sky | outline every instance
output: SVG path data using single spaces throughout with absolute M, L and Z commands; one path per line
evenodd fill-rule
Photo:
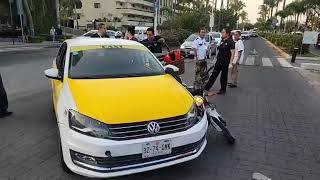
M 263 0 L 242 0 L 246 5 L 247 6 L 243 9 L 248 13 L 248 18 L 251 23 L 255 23 L 257 18 L 259 17 L 259 13 L 258 15 L 259 10 L 259 6 L 263 4 Z M 217 0 L 217 7 L 220 7 L 221 1 L 222 0 Z M 286 0 L 286 4 L 288 4 L 293 1 L 291 0 Z M 281 9 L 283 4 L 282 5 L 282 1 L 279 6 L 279 9 Z M 226 7 L 226 0 L 224 0 L 224 4 Z M 275 13 L 275 10 L 274 11 Z

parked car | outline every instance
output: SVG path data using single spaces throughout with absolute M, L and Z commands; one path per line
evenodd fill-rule
M 250 32 L 248 31 L 243 31 L 241 34 L 241 38 L 245 40 L 249 40 L 250 38 Z
M 91 37 L 92 35 L 97 33 L 99 31 L 97 30 L 91 30 L 85 33 L 81 36 L 79 37 Z M 111 38 L 115 38 L 115 35 L 116 31 L 111 30 L 107 30 L 106 34 Z
M 210 33 L 212 37 L 213 37 L 216 44 L 216 46 L 220 45 L 221 41 L 221 33 L 219 32 L 210 32 L 209 35 Z
M 45 71 L 45 75 L 50 79 L 52 86 L 53 105 L 58 126 L 58 142 L 60 163 L 64 171 L 69 173 L 73 172 L 85 176 L 103 178 L 133 174 L 169 166 L 195 159 L 201 154 L 207 143 L 206 137 L 208 125 L 207 115 L 199 116 L 196 111 L 196 100 L 173 76 L 167 73 L 165 68 L 147 48 L 138 42 L 120 39 L 98 38 L 76 38 L 65 41 L 61 46 L 52 68 Z
M 135 37 L 140 41 L 141 41 L 147 38 L 146 32 L 149 27 L 137 26 L 135 28 Z
M 192 49 L 192 44 L 195 39 L 199 37 L 198 36 L 197 34 L 193 34 L 189 36 L 181 46 L 180 49 L 184 56 L 187 57 L 194 56 L 194 53 Z M 206 34 L 205 37 L 206 42 L 207 46 L 207 50 L 206 55 L 207 53 L 207 58 L 211 58 L 214 53 L 216 53 L 216 43 L 214 39 L 210 34 Z

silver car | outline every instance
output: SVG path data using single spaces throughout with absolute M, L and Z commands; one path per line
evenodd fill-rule
M 194 53 L 192 49 L 192 45 L 193 41 L 199 36 L 197 34 L 193 34 L 189 36 L 181 46 L 180 49 L 184 56 L 187 57 L 194 56 Z M 206 34 L 205 37 L 206 42 L 207 46 L 207 58 L 209 58 L 210 59 L 215 52 L 216 54 L 216 43 L 214 39 L 210 34 Z

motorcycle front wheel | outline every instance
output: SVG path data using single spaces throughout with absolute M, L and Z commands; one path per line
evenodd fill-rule
M 223 135 L 227 140 L 229 144 L 233 145 L 235 143 L 235 139 L 230 132 L 222 122 L 217 119 L 213 117 L 210 117 L 211 124 L 214 128 L 213 123 L 217 124 L 222 131 Z

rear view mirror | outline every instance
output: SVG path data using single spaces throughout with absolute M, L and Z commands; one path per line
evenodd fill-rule
M 178 74 L 179 68 L 176 67 L 172 65 L 167 65 L 166 67 L 165 65 L 165 70 L 166 74 L 169 74 L 173 77 L 179 82 L 182 83 L 182 81 L 179 75 Z

